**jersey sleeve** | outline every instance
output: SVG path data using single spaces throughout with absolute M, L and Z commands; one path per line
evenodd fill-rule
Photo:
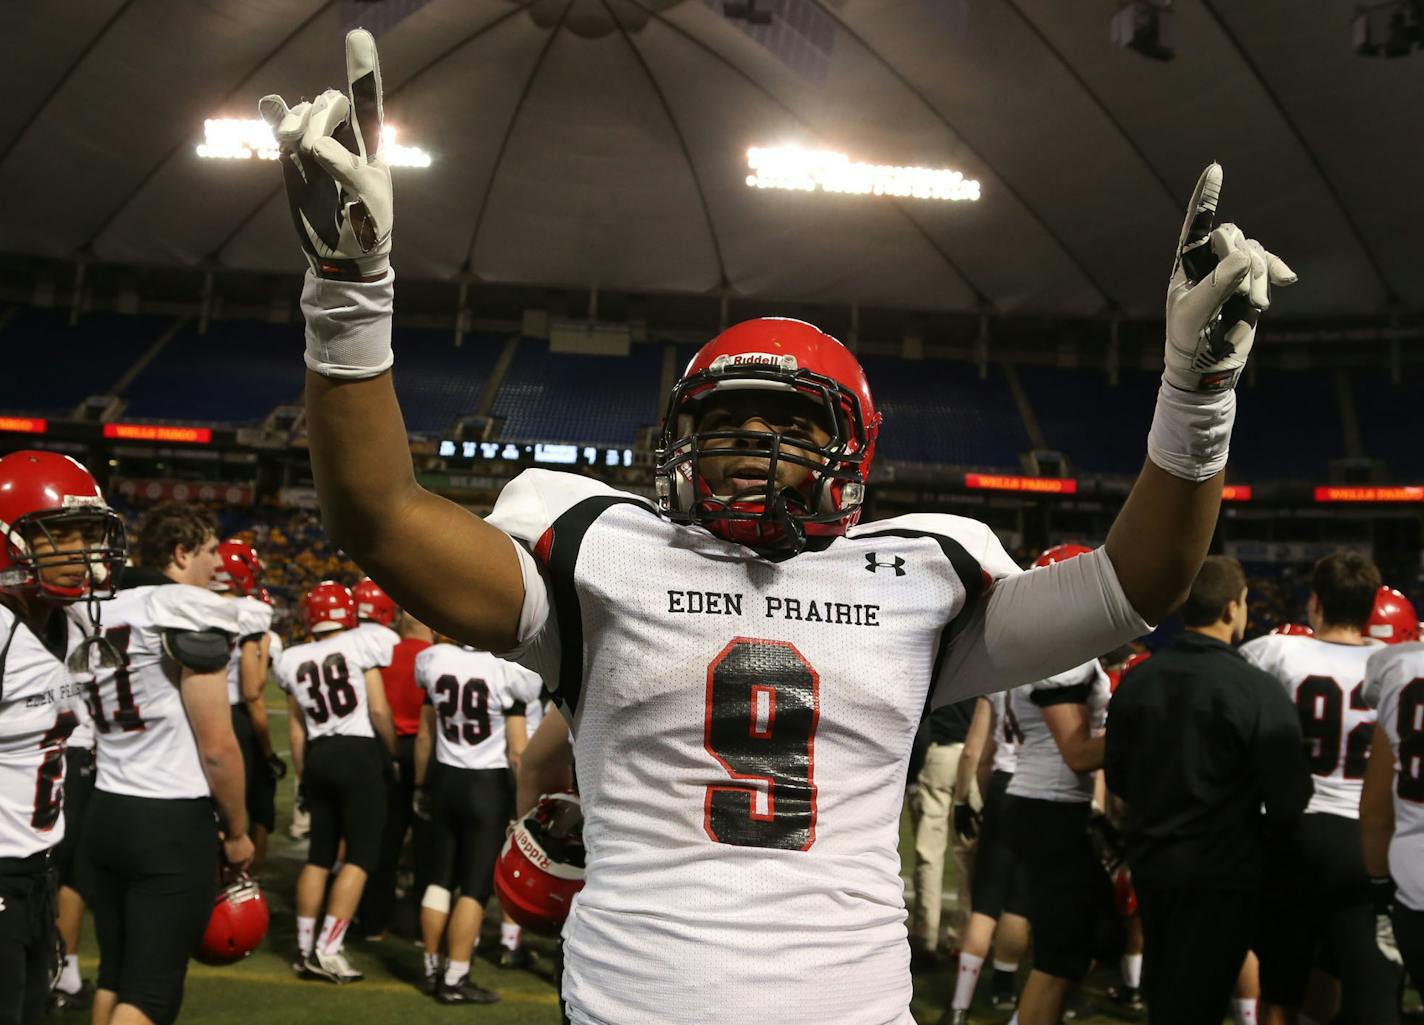
M 397 636 L 386 630 L 359 629 L 347 634 L 353 638 L 352 653 L 362 671 L 372 668 L 381 668 L 391 665 L 395 643 L 391 638 Z
M 206 673 L 227 667 L 232 643 L 241 633 L 239 603 L 198 587 L 178 584 L 155 587 L 147 602 L 147 611 L 151 621 L 159 632 L 164 650 L 181 665 L 194 672 Z
M 238 610 L 239 637 L 244 640 L 251 638 L 258 638 L 270 631 L 273 615 L 273 609 L 263 602 L 246 599 L 236 602 Z
M 272 661 L 272 672 L 280 688 L 289 694 L 293 691 L 291 678 L 292 662 L 289 656 L 294 649 L 289 649 Z
M 1240 655 L 1253 665 L 1275 677 L 1280 651 L 1280 637 L 1273 635 L 1266 635 L 1247 642 L 1239 646 L 1237 650 Z
M 1366 665 L 1366 673 L 1362 689 L 1362 699 L 1370 708 L 1381 709 L 1386 690 L 1392 687 L 1397 690 L 1406 672 L 1406 665 L 1412 656 L 1424 651 L 1424 646 L 1410 644 L 1382 648 L 1369 656 Z
M 1029 692 L 1029 700 L 1039 708 L 1062 704 L 1088 704 L 1092 702 L 1100 668 L 1095 659 L 1069 670 L 1033 683 Z
M 426 700 L 428 701 L 430 688 L 434 673 L 434 661 L 437 656 L 434 645 L 421 651 L 415 656 L 413 673 L 416 684 L 422 691 L 426 692 Z
M 1054 676 L 1148 633 L 1152 628 L 1129 603 L 1104 548 L 1081 556 L 1024 573 L 1017 567 L 987 525 L 958 517 L 941 517 L 969 525 L 957 527 L 965 549 L 977 558 L 983 577 L 984 595 L 969 605 L 951 627 L 951 642 L 935 681 L 931 703 L 936 706 Z

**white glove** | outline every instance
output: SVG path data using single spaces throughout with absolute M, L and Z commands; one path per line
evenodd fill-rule
M 383 117 L 381 76 L 374 38 L 365 29 L 356 29 L 345 37 L 349 96 L 331 89 L 291 109 L 279 95 L 268 95 L 259 102 L 259 112 L 272 129 L 282 152 L 282 164 L 292 218 L 315 275 L 342 281 L 376 281 L 388 270 L 393 222 L 393 200 L 389 168 L 380 157 Z
M 1186 214 L 1167 297 L 1166 318 L 1165 381 L 1186 392 L 1227 390 L 1233 388 L 1252 347 L 1258 318 L 1270 305 L 1269 286 L 1294 284 L 1298 277 L 1286 264 L 1230 223 L 1212 230 L 1223 178 L 1222 166 L 1212 162 L 1200 176 Z
M 1386 913 L 1377 913 L 1375 920 L 1375 939 L 1377 948 L 1385 959 L 1396 965 L 1403 965 L 1403 959 L 1397 944 L 1390 916 Z

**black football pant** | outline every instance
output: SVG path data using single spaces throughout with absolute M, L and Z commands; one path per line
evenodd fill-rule
M 92 889 L 90 901 L 100 952 L 98 988 L 117 993 L 118 1002 L 134 1005 L 158 1025 L 172 1025 L 181 1007 L 189 957 L 204 933 L 212 912 L 219 871 L 218 829 L 211 799 L 150 799 L 96 790 L 91 798 L 82 852 Z
M 414 753 L 415 735 L 397 737 L 397 762 L 399 766 L 399 780 L 388 788 L 388 799 L 378 862 L 365 887 L 357 915 L 362 932 L 367 935 L 379 935 L 387 930 L 395 895 L 397 872 L 406 837 L 412 826 L 415 765 Z
M 49 988 L 52 960 L 56 950 L 56 900 L 48 851 L 25 858 L 0 858 L 0 1025 L 35 1025 L 43 1015 Z
M 1151 886 L 1138 881 L 1136 887 L 1145 941 L 1143 987 L 1150 1025 L 1198 1025 L 1205 1022 L 1220 1022 L 1224 1017 L 1245 957 L 1255 937 L 1259 919 L 1258 895 L 1241 891 Z

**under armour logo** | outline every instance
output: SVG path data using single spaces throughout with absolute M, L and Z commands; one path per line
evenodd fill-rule
M 907 575 L 904 569 L 905 559 L 897 555 L 888 561 L 878 560 L 877 553 L 871 552 L 866 554 L 866 569 L 870 572 L 876 572 L 880 568 L 887 568 L 892 569 L 897 577 Z

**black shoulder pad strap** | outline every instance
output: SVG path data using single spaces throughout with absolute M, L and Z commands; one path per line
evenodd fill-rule
M 5 669 L 9 651 L 15 635 L 21 624 L 17 613 L 15 619 L 5 640 L 4 646 L 0 650 L 0 699 L 3 699 Z
M 168 629 L 162 632 L 164 650 L 179 664 L 195 672 L 205 673 L 226 667 L 229 660 L 232 639 L 227 633 L 214 629 L 196 631 Z

